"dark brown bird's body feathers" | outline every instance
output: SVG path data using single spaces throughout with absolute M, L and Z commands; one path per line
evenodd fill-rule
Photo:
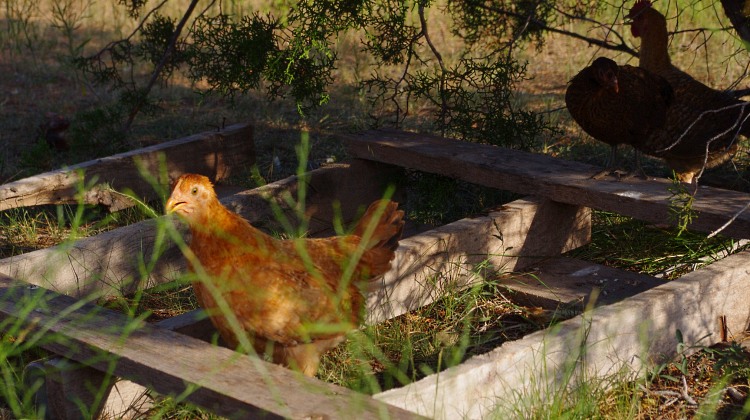
M 585 132 L 598 140 L 611 145 L 620 144 L 638 145 L 651 131 L 662 126 L 666 120 L 666 110 L 673 97 L 672 91 L 668 83 L 663 79 L 636 67 L 625 65 L 619 67 L 617 76 L 619 87 L 618 93 L 599 84 L 592 74 L 592 67 L 585 68 L 570 81 L 565 98 L 567 107 L 572 116 Z
M 294 366 L 311 376 L 316 372 L 320 355 L 343 340 L 344 334 L 362 323 L 365 301 L 362 291 L 369 281 L 388 271 L 403 228 L 403 211 L 397 210 L 397 204 L 386 200 L 377 201 L 370 206 L 352 235 L 325 238 L 280 240 L 266 234 L 220 204 L 207 178 L 194 175 L 183 175 L 177 182 L 167 207 L 187 220 L 192 234 L 190 248 L 208 277 L 193 284 L 199 302 L 206 310 L 224 339 L 230 346 L 235 347 L 241 342 L 229 321 L 219 309 L 221 305 L 212 288 L 217 290 L 258 353 L 268 352 L 271 345 L 274 362 L 289 366 Z M 191 207 L 191 200 L 199 204 Z
M 672 64 L 668 51 L 668 37 L 666 20 L 662 14 L 651 7 L 650 2 L 640 0 L 631 10 L 629 17 L 633 18 L 631 30 L 634 36 L 641 38 L 640 59 L 640 67 L 659 75 L 668 81 L 674 90 L 675 100 L 668 112 L 664 131 L 655 133 L 639 148 L 645 153 L 662 158 L 677 174 L 682 181 L 691 182 L 695 174 L 706 168 L 717 166 L 729 160 L 737 150 L 737 134 L 750 135 L 750 124 L 745 120 L 750 113 L 746 103 L 722 91 L 713 89 L 698 81 Z
M 572 78 L 566 91 L 566 105 L 571 115 L 584 131 L 592 137 L 609 145 L 613 148 L 609 166 L 616 166 L 616 145 L 625 144 L 638 147 L 655 131 L 662 129 L 666 121 L 667 110 L 673 99 L 673 93 L 670 85 L 662 78 L 646 70 L 628 65 L 619 66 L 612 60 L 600 57 Z

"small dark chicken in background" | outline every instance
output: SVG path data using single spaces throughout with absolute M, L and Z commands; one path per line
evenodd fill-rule
M 612 60 L 604 57 L 599 57 L 589 66 L 585 68 L 572 78 L 567 88 L 565 97 L 566 105 L 571 115 L 584 131 L 595 139 L 610 145 L 611 153 L 606 170 L 594 175 L 594 179 L 618 171 L 617 147 L 622 144 L 630 145 L 638 149 L 642 147 L 642 143 L 652 136 L 655 131 L 662 130 L 666 120 L 667 110 L 673 99 L 673 90 L 663 78 L 643 69 L 627 65 L 619 66 Z M 636 171 L 642 172 L 637 151 L 636 152 Z
M 68 118 L 52 112 L 45 113 L 45 119 L 39 126 L 41 136 L 46 142 L 51 149 L 60 152 L 69 150 L 69 145 L 63 133 L 70 127 L 70 121 Z

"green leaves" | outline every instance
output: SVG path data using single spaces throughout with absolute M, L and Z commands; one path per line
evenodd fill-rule
M 77 66 L 98 82 L 108 84 L 121 91 L 120 96 L 129 124 L 137 113 L 151 110 L 149 98 L 154 80 L 167 82 L 175 72 L 183 72 L 202 96 L 214 93 L 231 98 L 254 91 L 264 91 L 271 99 L 292 98 L 300 116 L 330 101 L 329 88 L 336 80 L 338 64 L 337 42 L 344 35 L 356 31 L 363 50 L 371 56 L 369 75 L 357 75 L 366 97 L 380 113 L 375 121 L 399 125 L 419 107 L 426 111 L 433 129 L 462 139 L 528 149 L 536 136 L 550 128 L 541 117 L 519 107 L 513 96 L 514 86 L 525 78 L 525 67 L 513 58 L 514 47 L 541 32 L 541 27 L 528 23 L 548 20 L 553 6 L 544 1 L 518 1 L 488 5 L 482 2 L 456 2 L 440 10 L 428 1 L 299 1 L 289 8 L 277 8 L 276 15 L 257 13 L 241 16 L 205 9 L 192 19 L 189 8 L 180 20 L 162 16 L 159 5 L 147 13 L 136 31 L 126 38 L 112 42 L 98 53 L 76 59 Z M 147 7 L 139 0 L 124 2 L 134 19 Z M 449 13 L 451 18 L 431 19 L 434 13 Z M 150 82 L 144 83 L 145 72 L 151 72 Z M 448 28 L 436 26 L 448 21 Z M 432 30 L 431 20 L 438 29 Z
M 278 27 L 278 22 L 269 16 L 256 15 L 242 18 L 239 22 L 234 22 L 227 14 L 210 17 L 204 16 L 197 19 L 192 30 L 193 42 L 187 50 L 188 75 L 194 81 L 206 80 L 210 90 L 215 90 L 232 97 L 235 93 L 245 93 L 250 90 L 259 88 L 263 75 L 268 73 L 269 59 L 278 53 L 274 32 Z

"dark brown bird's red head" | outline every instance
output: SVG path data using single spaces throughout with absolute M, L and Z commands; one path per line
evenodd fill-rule
M 629 12 L 626 16 L 626 18 L 631 19 L 631 34 L 635 37 L 641 37 L 641 29 L 637 18 L 644 12 L 652 7 L 651 1 L 647 0 L 638 0 L 633 6 Z
M 619 70 L 618 65 L 611 59 L 604 57 L 599 57 L 592 63 L 591 67 L 594 73 L 594 77 L 599 85 L 611 89 L 614 93 L 619 93 L 619 83 L 617 78 Z
M 650 0 L 637 0 L 626 16 L 626 18 L 633 19 L 639 15 L 647 9 L 652 7 L 652 4 Z

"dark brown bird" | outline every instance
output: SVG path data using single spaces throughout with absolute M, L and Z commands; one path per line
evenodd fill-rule
M 226 208 L 218 201 L 212 185 L 204 175 L 186 174 L 179 178 L 166 205 L 167 212 L 177 214 L 188 223 L 192 235 L 187 256 L 192 270 L 198 274 L 205 271 L 205 277 L 192 283 L 199 303 L 205 309 L 224 340 L 235 348 L 247 338 L 258 354 L 266 354 L 276 363 L 297 369 L 310 377 L 316 374 L 321 354 L 341 343 L 348 331 L 359 326 L 363 319 L 365 302 L 363 292 L 371 281 L 389 270 L 404 226 L 403 213 L 394 202 L 383 200 L 372 203 L 350 235 L 326 238 L 281 240 L 270 236 L 252 226 L 249 222 Z
M 627 15 L 631 20 L 631 31 L 633 36 L 641 38 L 639 66 L 666 79 L 673 89 L 675 98 L 667 113 L 667 120 L 663 130 L 655 133 L 638 147 L 643 152 L 663 159 L 676 173 L 679 180 L 689 183 L 705 169 L 717 166 L 731 159 L 737 149 L 737 134 L 750 135 L 750 125 L 747 121 L 750 111 L 748 104 L 722 91 L 710 88 L 673 65 L 668 52 L 668 36 L 666 18 L 652 6 L 649 0 L 638 0 Z
M 599 57 L 589 66 L 585 68 L 572 78 L 567 88 L 565 97 L 566 105 L 571 115 L 584 131 L 594 138 L 611 146 L 611 155 L 605 171 L 595 175 L 597 177 L 618 169 L 617 149 L 620 144 L 625 144 L 637 147 L 656 131 L 662 129 L 666 120 L 666 112 L 673 98 L 673 93 L 669 84 L 662 78 L 643 69 L 627 65 L 619 66 L 609 58 Z M 638 155 L 636 151 L 636 171 L 641 171 Z

